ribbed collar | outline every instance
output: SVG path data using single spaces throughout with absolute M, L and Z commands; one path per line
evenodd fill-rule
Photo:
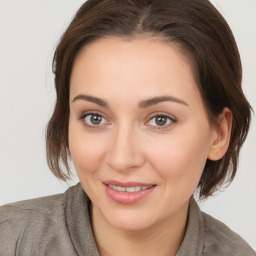
M 83 190 L 79 182 L 77 185 L 70 188 L 65 192 L 64 197 L 64 203 L 67 227 L 74 247 L 78 255 L 89 256 L 100 256 L 97 247 L 93 233 L 90 218 L 90 200 L 86 194 Z M 204 230 L 203 219 L 199 208 L 194 198 L 192 196 L 190 200 L 188 220 L 185 236 L 178 252 L 175 256 L 198 256 L 202 255 L 204 235 Z
M 65 192 L 64 197 L 64 204 L 65 210 L 66 220 L 68 231 L 70 235 L 71 240 L 76 251 L 78 256 L 100 256 L 97 247 L 93 233 L 90 218 L 90 201 L 88 197 L 85 193 L 79 182 L 77 185 L 70 188 Z
M 187 226 L 184 238 L 179 250 L 176 256 L 200 256 L 202 255 L 204 239 L 204 224 L 203 219 L 200 208 L 193 197 L 191 197 L 190 201 Z

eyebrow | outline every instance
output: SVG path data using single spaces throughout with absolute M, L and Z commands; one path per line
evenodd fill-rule
M 145 100 L 142 101 L 138 104 L 139 108 L 146 108 L 151 106 L 154 105 L 159 104 L 157 103 L 168 101 L 182 104 L 188 106 L 188 104 L 184 101 L 175 97 L 171 96 L 157 96 L 159 97 L 155 97 Z
M 178 103 L 183 105 L 188 106 L 188 102 L 187 104 L 185 101 L 175 97 L 171 96 L 158 96 L 156 97 L 155 97 L 139 102 L 138 107 L 141 109 L 143 109 L 159 103 L 162 102 L 168 101 Z M 76 101 L 77 100 L 83 100 L 91 102 L 96 104 L 100 106 L 105 108 L 109 108 L 109 104 L 104 100 L 93 96 L 81 94 L 76 96 L 75 96 L 72 102 Z
M 77 100 L 83 100 L 95 103 L 105 108 L 109 108 L 109 107 L 108 103 L 104 100 L 99 98 L 87 95 L 81 94 L 76 96 L 75 96 L 72 102 L 76 101 Z

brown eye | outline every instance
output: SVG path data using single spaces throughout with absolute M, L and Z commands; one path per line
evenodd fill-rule
M 167 117 L 161 116 L 157 116 L 155 121 L 157 125 L 162 126 L 166 124 L 168 120 Z
M 87 114 L 81 119 L 84 119 L 85 124 L 88 126 L 96 126 L 98 127 L 106 124 L 107 122 L 107 120 L 105 118 L 98 114 Z
M 101 123 L 102 119 L 102 117 L 97 115 L 91 115 L 90 120 L 91 123 L 95 125 L 97 125 Z
M 149 125 L 154 126 L 157 128 L 158 127 L 165 127 L 169 125 L 174 122 L 176 121 L 171 118 L 165 115 L 157 115 L 153 117 L 152 117 L 149 122 Z

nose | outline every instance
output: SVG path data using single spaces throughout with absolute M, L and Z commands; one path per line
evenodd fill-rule
M 109 147 L 107 160 L 109 166 L 113 169 L 117 171 L 126 171 L 130 170 L 135 169 L 143 165 L 144 159 L 143 152 L 140 150 L 142 147 L 139 137 L 140 135 L 133 129 L 127 126 L 123 125 L 123 126 L 116 129 L 113 133 Z

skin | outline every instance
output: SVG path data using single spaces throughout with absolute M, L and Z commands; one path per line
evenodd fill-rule
M 74 64 L 70 84 L 70 100 L 69 145 L 71 154 L 81 185 L 92 201 L 91 211 L 93 227 L 97 244 L 102 255 L 175 255 L 182 241 L 185 232 L 189 201 L 199 182 L 207 158 L 214 160 L 220 159 L 225 153 L 229 143 L 232 115 L 229 109 L 224 109 L 220 117 L 222 121 L 218 127 L 210 125 L 205 110 L 202 99 L 195 83 L 189 60 L 173 45 L 148 38 L 139 38 L 128 41 L 114 37 L 110 37 L 93 42 L 82 49 Z M 107 180 L 117 180 L 122 182 L 133 181 L 147 183 L 156 185 L 155 189 L 148 195 L 134 204 L 128 205 L 119 204 L 107 196 L 103 182 Z M 172 100 L 165 100 L 149 106 L 139 107 L 139 103 L 148 99 L 163 96 L 170 96 Z M 103 99 L 108 107 L 99 105 L 87 98 L 77 95 L 87 95 Z M 82 118 L 85 114 L 97 114 L 102 117 L 97 125 L 89 116 Z M 156 115 L 167 116 L 163 123 L 156 122 Z

